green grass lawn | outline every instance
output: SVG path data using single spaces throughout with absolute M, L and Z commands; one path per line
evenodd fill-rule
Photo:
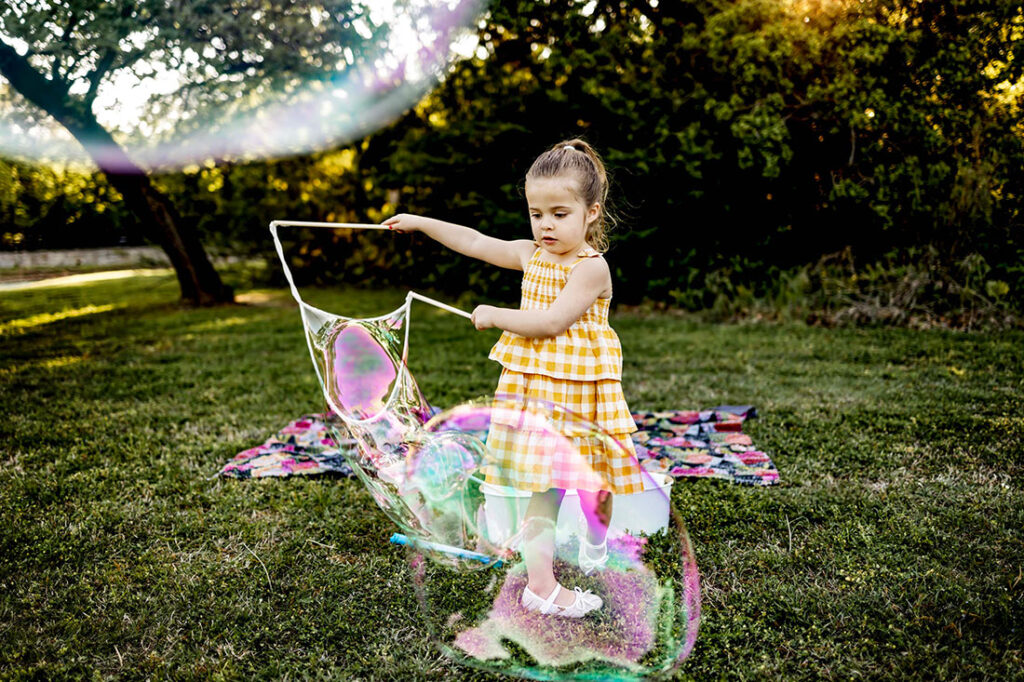
M 322 477 L 240 481 L 211 478 L 232 454 L 255 445 L 300 414 L 323 410 L 295 306 L 285 291 L 250 290 L 229 270 L 245 306 L 193 310 L 178 308 L 176 279 L 165 271 L 146 276 L 0 291 L 0 520 L 0 676 L 7 678 L 99 677 L 250 678 L 341 677 L 384 678 L 489 677 L 450 662 L 427 640 L 403 551 L 386 541 L 394 529 L 356 480 Z M 1024 332 L 966 333 L 888 329 L 826 329 L 792 325 L 715 325 L 668 315 L 621 314 L 612 319 L 625 347 L 624 389 L 633 409 L 698 408 L 724 403 L 754 403 L 762 415 L 745 429 L 779 466 L 782 485 L 756 490 L 715 481 L 679 481 L 672 496 L 690 531 L 702 577 L 703 615 L 696 648 L 678 672 L 682 678 L 1021 678 L 1024 657 Z M 462 319 L 422 306 L 413 308 L 410 364 L 430 402 L 447 405 L 493 391 L 499 371 L 485 356 L 497 332 L 476 332 Z M 311 303 L 355 316 L 383 312 L 400 304 L 404 291 L 320 290 L 307 292 Z

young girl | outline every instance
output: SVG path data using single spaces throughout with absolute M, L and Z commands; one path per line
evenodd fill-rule
M 621 345 L 607 321 L 612 289 L 610 270 L 601 253 L 607 249 L 604 206 L 608 189 L 604 164 L 587 142 L 576 139 L 562 142 L 540 155 L 527 173 L 525 186 L 533 239 L 507 241 L 490 237 L 470 228 L 420 216 L 399 214 L 382 223 L 399 232 L 421 231 L 451 249 L 500 267 L 524 271 L 520 309 L 477 306 L 471 317 L 477 329 L 500 328 L 504 332 L 488 356 L 504 366 L 495 395 L 554 402 L 600 425 L 624 446 L 618 449 L 596 438 L 579 448 L 586 465 L 575 472 L 552 466 L 551 454 L 513 429 L 493 423 L 487 445 L 496 454 L 506 485 L 533 492 L 526 511 L 524 553 L 529 580 L 520 601 L 527 609 L 576 619 L 601 606 L 603 600 L 589 591 L 563 589 L 553 572 L 555 522 L 566 488 L 576 488 L 587 523 L 587 538 L 580 541 L 579 566 L 589 575 L 607 562 L 607 534 L 613 493 L 630 494 L 643 490 L 630 435 L 636 428 L 621 388 Z M 578 489 L 576 483 L 604 489 Z

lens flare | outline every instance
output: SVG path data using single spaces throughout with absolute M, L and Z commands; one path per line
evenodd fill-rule
M 54 116 L 33 105 L 0 76 L 0 154 L 44 161 L 94 162 L 110 170 L 171 169 L 223 158 L 246 160 L 306 153 L 346 143 L 386 126 L 433 88 L 455 59 L 470 55 L 476 46 L 475 28 L 485 6 L 484 0 L 455 0 L 441 3 L 419 0 L 346 3 L 302 0 L 288 3 L 212 3 L 171 3 L 134 10 L 137 27 L 116 46 L 47 34 L 69 23 L 85 36 L 102 33 L 101 12 L 45 22 L 45 6 L 26 5 L 24 35 L 1 36 L 24 63 L 41 74 L 56 74 L 53 90 L 66 86 L 63 127 Z M 75 109 L 88 112 L 84 119 L 68 118 Z

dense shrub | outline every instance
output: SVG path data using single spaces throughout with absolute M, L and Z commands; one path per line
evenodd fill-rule
M 74 248 L 135 243 L 130 224 L 131 218 L 120 202 L 120 196 L 106 181 L 103 175 L 74 169 L 33 165 L 22 162 L 0 159 L 0 250 L 23 250 L 49 248 Z
M 657 4 L 591 2 L 589 16 L 572 3 L 549 3 L 545 22 L 533 20 L 522 2 L 498 3 L 481 35 L 495 57 L 463 62 L 418 112 L 418 119 L 381 134 L 391 149 L 384 185 L 403 189 L 400 210 L 420 210 L 482 227 L 506 238 L 525 234 L 520 181 L 532 158 L 554 141 L 583 132 L 616 168 L 614 189 L 624 221 L 609 257 L 616 264 L 620 297 L 668 300 L 692 309 L 714 305 L 715 292 L 706 279 L 727 277 L 734 287 L 759 288 L 777 271 L 791 269 L 848 247 L 860 262 L 870 262 L 916 246 L 933 245 L 949 266 L 976 252 L 992 265 L 994 279 L 1009 283 L 1011 299 L 1022 300 L 1021 196 L 1024 191 L 1024 131 L 1020 119 L 1024 14 L 1016 2 L 778 2 L 774 0 L 690 1 Z

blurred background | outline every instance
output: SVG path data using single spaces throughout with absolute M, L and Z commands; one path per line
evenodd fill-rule
M 230 301 L 233 293 L 193 263 L 230 258 L 248 264 L 253 284 L 284 284 L 266 228 L 272 219 L 377 222 L 399 211 L 429 214 L 509 239 L 529 236 L 522 177 L 535 157 L 560 139 L 583 137 L 603 155 L 611 174 L 612 248 L 617 304 L 698 311 L 715 318 L 768 317 L 827 324 L 864 323 L 962 327 L 1016 325 L 1024 305 L 1024 11 L 1018 2 L 910 0 L 650 0 L 634 2 L 498 0 L 492 3 L 402 4 L 386 13 L 371 3 L 282 3 L 278 11 L 253 2 L 137 3 L 23 3 L 0 11 L 0 103 L 6 122 L 0 146 L 0 233 L 7 280 L 31 273 L 30 251 L 153 245 L 170 255 L 188 303 Z M 343 232 L 316 231 L 290 253 L 306 283 L 346 282 L 371 287 L 414 281 L 421 288 L 506 302 L 517 299 L 518 279 L 447 253 L 417 236 L 385 242 Z M 290 111 L 258 92 L 340 91 L 338 54 L 352 74 L 363 74 L 361 96 L 299 99 Z M 382 55 L 398 56 L 410 37 L 396 30 L 400 14 L 419 38 L 417 75 L 403 62 L 382 70 Z M 161 90 L 160 63 L 178 69 L 178 86 Z M 155 152 L 138 141 L 164 139 Z M 45 146 L 63 135 L 71 145 Z M 201 272 L 188 283 L 182 271 Z M 217 135 L 198 136 L 219 124 Z

